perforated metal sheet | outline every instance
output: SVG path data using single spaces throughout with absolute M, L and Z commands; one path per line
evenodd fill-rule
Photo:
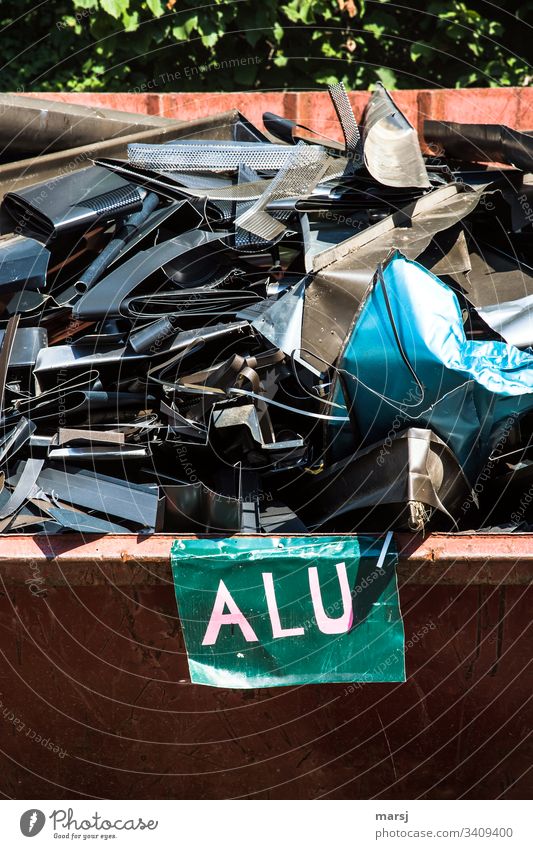
M 126 215 L 130 206 L 137 210 L 141 199 L 140 191 L 134 186 L 127 185 L 110 191 L 103 194 L 80 201 L 79 205 L 90 208 L 99 214 L 104 215 L 117 211 L 125 210 Z
M 336 85 L 329 85 L 328 90 L 340 123 L 344 137 L 344 141 L 349 159 L 354 162 L 354 155 L 360 153 L 361 143 L 361 136 L 359 132 L 359 128 L 346 90 L 343 83 L 336 83 Z
M 294 147 L 285 145 L 238 142 L 195 141 L 185 143 L 162 145 L 150 145 L 134 144 L 128 146 L 128 157 L 131 165 L 158 171 L 220 171 L 237 170 L 240 164 L 244 164 L 256 170 L 277 170 L 283 167 L 290 159 Z
M 258 201 L 236 219 L 235 225 L 249 231 L 261 238 L 271 240 L 284 231 L 287 227 L 284 223 L 273 218 L 266 210 L 268 204 L 280 199 L 290 197 L 298 197 L 306 195 L 314 188 L 331 168 L 332 159 L 322 146 L 309 146 L 301 141 L 297 146 L 292 148 L 292 157 L 273 179 Z

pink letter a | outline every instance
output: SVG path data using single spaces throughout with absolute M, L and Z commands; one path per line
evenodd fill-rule
M 234 624 L 239 626 L 245 638 L 249 642 L 258 641 L 258 638 L 242 612 L 236 604 L 229 591 L 222 580 L 220 580 L 214 605 L 208 626 L 203 640 L 201 645 L 211 645 L 215 644 L 218 637 L 221 626 Z M 229 613 L 224 613 L 225 606 L 229 609 Z

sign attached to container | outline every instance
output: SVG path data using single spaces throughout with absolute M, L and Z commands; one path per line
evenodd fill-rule
M 187 649 L 191 682 L 227 688 L 250 688 L 332 682 L 396 682 L 405 680 L 404 633 L 399 604 L 395 569 L 397 560 L 390 533 L 385 538 L 345 536 L 274 538 L 244 538 L 177 540 L 172 546 L 171 557 L 176 596 Z

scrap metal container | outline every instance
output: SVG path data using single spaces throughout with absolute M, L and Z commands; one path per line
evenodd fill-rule
M 528 630 L 532 600 L 533 542 L 530 535 L 433 535 L 424 539 L 398 535 L 400 597 L 405 626 L 407 681 L 401 684 L 336 684 L 242 691 L 195 686 L 189 682 L 186 657 L 175 599 L 169 557 L 172 536 L 82 538 L 72 535 L 49 537 L 10 536 L 0 539 L 1 610 L 2 792 L 13 798 L 399 798 L 525 798 L 529 787 L 531 708 L 531 641 Z
M 170 568 L 171 535 L 86 537 L 67 534 L 53 537 L 8 536 L 0 537 L 1 617 L 0 714 L 2 718 L 2 793 L 11 798 L 432 798 L 525 798 L 532 755 L 528 737 L 532 722 L 529 623 L 532 598 L 533 540 L 528 534 L 398 536 L 400 597 L 405 626 L 407 681 L 401 684 L 335 684 L 239 691 L 191 685 Z M 3 183 L 41 179 L 54 172 L 71 152 L 61 151 L 28 161 L 0 166 Z M 158 124 L 143 137 L 167 138 L 177 127 Z M 199 118 L 197 132 L 212 131 L 212 122 Z M 128 136 L 115 139 L 111 152 L 119 153 Z M 230 124 L 236 112 L 221 117 Z

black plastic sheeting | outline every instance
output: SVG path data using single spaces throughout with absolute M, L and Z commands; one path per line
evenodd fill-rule
M 381 266 L 395 250 L 423 265 L 456 293 L 467 339 L 499 341 L 528 351 L 533 342 L 533 136 L 503 126 L 425 122 L 425 133 L 435 155 L 423 154 L 416 132 L 381 85 L 373 94 L 361 122 L 356 120 L 342 85 L 329 88 L 339 122 L 340 142 L 268 112 L 261 130 L 242 118 L 193 143 L 182 138 L 162 145 L 133 145 L 130 159 L 100 159 L 87 167 L 8 192 L 2 203 L 0 247 L 0 531 L 25 533 L 238 532 L 263 533 L 404 529 L 529 528 L 530 506 L 520 495 L 533 490 L 532 414 L 513 415 L 484 466 L 466 470 L 451 449 L 451 433 L 415 426 L 393 412 L 386 440 L 359 433 L 341 391 L 339 363 Z M 416 361 L 405 363 L 416 377 Z

